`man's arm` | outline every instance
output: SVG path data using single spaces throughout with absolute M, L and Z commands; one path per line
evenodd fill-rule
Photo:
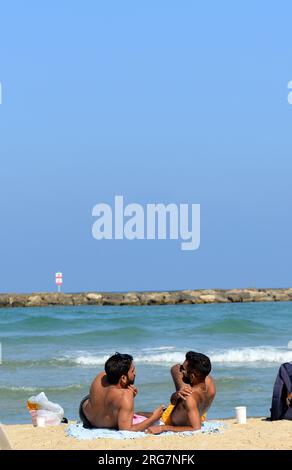
M 181 365 L 177 364 L 171 367 L 171 374 L 173 379 L 176 390 L 177 391 L 183 387 L 184 387 L 185 383 L 183 381 L 183 376 L 181 372 L 180 371 L 180 366 Z
M 206 414 L 210 407 L 216 395 L 216 388 L 214 380 L 211 376 L 207 376 L 205 380 L 205 381 L 207 388 L 207 398 L 206 405 L 204 409 L 204 414 Z
M 119 430 L 124 430 L 131 431 L 135 432 L 144 431 L 156 421 L 160 418 L 163 412 L 163 408 L 162 406 L 158 409 L 153 412 L 151 416 L 142 422 L 134 425 L 133 426 L 134 407 L 134 398 L 132 392 L 130 393 L 124 393 L 120 403 L 120 408 L 118 414 L 118 426 Z
M 192 393 L 191 387 L 183 382 L 183 376 L 181 372 L 180 371 L 180 366 L 181 365 L 177 364 L 171 367 L 171 374 L 173 379 L 176 390 L 171 396 L 170 400 L 173 405 L 176 405 L 177 402 L 180 398 L 184 400 Z
M 190 392 L 188 392 L 188 387 L 183 381 L 183 376 L 180 370 L 180 366 L 181 365 L 177 364 L 171 367 L 171 374 L 173 379 L 176 390 L 176 392 L 171 395 L 171 403 L 175 406 L 179 398 L 186 399 Z M 208 396 L 206 406 L 203 413 L 206 413 L 210 407 L 216 395 L 216 388 L 215 383 L 213 378 L 209 375 L 207 376 L 205 381 L 206 383 Z
M 169 431 L 176 432 L 195 431 L 201 429 L 201 419 L 199 411 L 195 394 L 192 394 L 192 396 L 188 397 L 185 404 L 187 412 L 187 420 L 189 424 L 184 426 L 174 426 L 170 425 L 160 426 L 153 426 L 148 429 L 147 432 L 153 434 L 158 434 Z
M 190 396 L 192 393 L 192 389 L 190 385 L 184 385 L 182 388 L 172 394 L 170 400 L 173 405 L 176 405 L 179 399 L 181 399 L 185 401 L 189 395 Z

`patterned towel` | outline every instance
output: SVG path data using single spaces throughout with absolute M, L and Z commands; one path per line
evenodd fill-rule
M 92 440 L 100 438 L 121 439 L 129 439 L 146 438 L 154 435 L 149 434 L 145 434 L 144 432 L 120 431 L 107 429 L 85 429 L 81 423 L 71 424 L 67 426 L 66 431 L 67 436 L 75 438 L 79 440 Z M 159 434 L 159 437 L 164 436 L 176 435 L 179 436 L 191 436 L 197 433 L 206 433 L 206 434 L 222 432 L 226 425 L 218 421 L 207 421 L 203 423 L 201 430 L 196 431 L 178 432 L 166 432 Z

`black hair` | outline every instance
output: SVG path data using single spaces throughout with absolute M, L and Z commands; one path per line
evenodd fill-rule
M 188 363 L 188 369 L 192 372 L 197 372 L 204 379 L 211 371 L 211 362 L 209 358 L 205 355 L 204 354 L 191 351 L 189 351 L 186 355 L 186 359 Z
M 121 354 L 117 352 L 107 360 L 105 364 L 105 370 L 108 382 L 113 385 L 116 385 L 119 381 L 122 375 L 127 375 L 133 361 L 133 356 L 126 354 Z

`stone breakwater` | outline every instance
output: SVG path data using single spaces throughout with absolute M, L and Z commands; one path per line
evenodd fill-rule
M 115 306 L 128 305 L 139 306 L 148 305 L 199 304 L 221 303 L 242 302 L 259 302 L 292 301 L 292 288 L 270 289 L 272 288 L 262 289 L 249 288 L 247 289 L 236 289 L 224 290 L 220 289 L 208 290 L 190 290 L 176 291 L 154 292 L 136 292 L 120 293 L 98 292 L 70 293 L 43 293 L 21 294 L 0 294 L 0 307 L 28 307 L 53 306 L 60 305 L 64 306 L 81 305 L 117 305 Z

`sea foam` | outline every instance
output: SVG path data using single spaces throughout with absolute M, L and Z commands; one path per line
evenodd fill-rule
M 270 364 L 288 362 L 292 361 L 292 351 L 282 348 L 278 348 L 266 346 L 259 347 L 256 347 L 221 350 L 210 352 L 204 352 L 210 357 L 212 364 L 243 364 L 259 363 Z M 185 359 L 185 352 L 181 351 L 174 351 L 160 352 L 150 354 L 145 351 L 145 354 L 141 355 L 134 355 L 134 361 L 138 364 L 168 365 L 178 363 L 182 363 Z M 62 358 L 61 360 L 68 360 L 76 364 L 87 366 L 104 365 L 109 356 L 110 355 L 88 355 L 84 354 L 74 358 Z

